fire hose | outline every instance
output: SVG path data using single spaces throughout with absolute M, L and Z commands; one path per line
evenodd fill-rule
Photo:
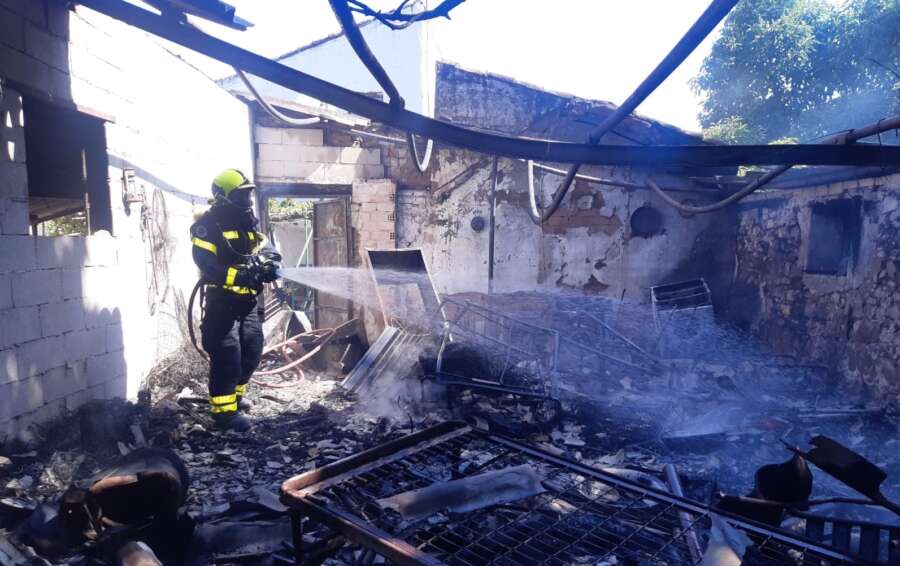
M 328 344 L 335 335 L 335 329 L 319 329 L 297 334 L 280 343 L 266 348 L 262 354 L 264 356 L 274 351 L 285 348 L 305 338 L 312 338 L 316 346 L 299 358 L 277 368 L 254 372 L 254 377 L 275 375 L 295 368 L 320 352 L 322 348 Z M 209 359 L 207 353 L 199 346 L 194 328 L 194 306 L 199 295 L 200 299 L 201 313 L 205 308 L 205 282 L 200 278 L 193 289 L 189 297 L 187 316 L 188 333 L 194 348 L 205 360 Z M 295 385 L 294 383 L 276 385 L 264 382 L 257 382 L 261 386 L 274 388 L 289 387 Z

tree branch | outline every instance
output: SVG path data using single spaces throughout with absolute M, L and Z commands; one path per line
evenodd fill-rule
M 393 30 L 402 30 L 416 22 L 444 17 L 450 19 L 450 13 L 453 9 L 462 4 L 465 0 L 443 0 L 439 5 L 432 9 L 414 13 L 405 11 L 414 0 L 403 0 L 394 10 L 386 11 L 378 11 L 373 9 L 361 0 L 347 0 L 351 10 L 365 16 L 374 18 Z

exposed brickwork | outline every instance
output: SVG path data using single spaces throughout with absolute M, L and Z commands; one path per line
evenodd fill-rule
M 299 182 L 329 184 L 351 184 L 357 181 L 384 178 L 386 169 L 382 166 L 381 150 L 377 147 L 368 147 L 333 145 L 334 139 L 331 135 L 327 141 L 321 128 L 289 128 L 258 125 L 254 128 L 257 159 L 257 173 L 260 180 L 272 182 Z

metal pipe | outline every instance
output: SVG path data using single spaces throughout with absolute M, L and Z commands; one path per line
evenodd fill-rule
M 714 0 L 667 55 L 627 99 L 588 136 L 588 143 L 596 145 L 601 141 L 602 137 L 615 128 L 631 114 L 679 66 L 730 12 L 739 0 Z M 573 183 L 581 165 L 575 162 L 569 169 L 549 208 L 536 214 L 529 208 L 531 219 L 539 224 L 551 217 L 558 209 L 563 199 Z
M 819 144 L 823 145 L 832 144 L 847 144 L 890 130 L 900 128 L 900 115 L 896 115 L 889 118 L 883 118 L 874 123 L 870 124 L 831 136 L 820 141 Z
M 493 294 L 494 272 L 495 250 L 495 223 L 496 191 L 499 171 L 498 168 L 498 158 L 494 156 L 492 170 L 492 177 L 490 193 L 489 227 L 488 256 L 488 295 Z
M 183 25 L 173 25 L 171 21 L 132 4 L 118 0 L 78 0 L 82 5 L 220 61 L 278 85 L 307 95 L 355 114 L 399 129 L 435 139 L 456 146 L 494 155 L 561 163 L 666 167 L 702 164 L 709 167 L 745 165 L 749 163 L 761 165 L 799 164 L 812 165 L 877 165 L 900 164 L 900 147 L 836 147 L 801 145 L 769 146 L 608 146 L 521 138 L 477 131 L 401 109 L 306 74 Z
M 701 562 L 702 554 L 696 534 L 692 527 L 694 521 L 688 513 L 682 510 L 678 510 L 678 516 L 684 538 L 694 564 Z M 679 497 L 684 497 L 683 491 L 677 471 L 673 464 L 665 464 L 664 469 L 669 490 L 675 495 Z
M 657 184 L 651 179 L 647 179 L 647 184 L 653 192 L 665 202 L 682 212 L 691 213 L 706 213 L 718 211 L 741 200 L 792 168 L 794 165 L 783 165 L 770 170 L 735 193 L 715 203 L 701 206 L 693 206 L 685 205 L 665 194 Z M 819 145 L 840 145 L 845 146 L 861 139 L 889 130 L 900 128 L 900 114 L 889 118 L 881 119 L 874 123 L 828 137 L 820 141 Z
M 347 0 L 329 0 L 333 10 L 352 48 L 360 60 L 388 95 L 390 105 L 399 108 L 405 108 L 405 102 L 396 86 L 367 44 L 355 21 Z M 407 132 L 406 139 L 409 156 L 419 171 L 425 174 L 430 163 L 434 144 L 432 139 L 427 140 L 424 156 L 420 159 L 413 132 Z
M 307 126 L 317 124 L 321 122 L 321 118 L 317 116 L 302 119 L 289 117 L 279 111 L 265 99 L 252 83 L 247 75 L 240 69 L 234 68 L 237 75 L 244 83 L 252 95 L 266 112 L 274 118 L 292 126 Z
M 405 102 L 384 68 L 372 52 L 355 22 L 352 12 L 346 0 L 329 0 L 332 9 L 341 26 L 345 36 L 358 57 L 388 96 L 390 105 L 397 108 L 405 107 Z

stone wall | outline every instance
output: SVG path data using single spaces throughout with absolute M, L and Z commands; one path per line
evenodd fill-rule
M 34 422 L 74 408 L 93 397 L 134 396 L 151 367 L 183 342 L 185 300 L 198 275 L 190 257 L 189 224 L 206 203 L 210 179 L 224 167 L 252 168 L 247 108 L 148 35 L 81 7 L 67 11 L 65 2 L 54 0 L 0 0 L 0 80 L 4 84 L 0 119 L 0 271 L 0 439 Z M 36 237 L 29 234 L 28 177 L 23 131 L 28 128 L 28 113 L 22 110 L 22 95 L 104 120 L 112 228 L 86 237 Z M 123 169 L 134 171 L 136 189 L 144 195 L 144 203 L 123 204 Z
M 886 399 L 900 400 L 900 281 L 897 274 L 900 261 L 900 174 L 798 189 L 776 196 L 759 195 L 746 200 L 739 215 L 735 270 L 728 318 L 754 333 L 778 353 L 800 356 L 810 362 L 826 366 L 854 383 L 865 384 Z M 857 257 L 846 274 L 809 273 L 808 254 L 810 244 L 811 206 L 855 197 L 861 200 L 861 229 Z

